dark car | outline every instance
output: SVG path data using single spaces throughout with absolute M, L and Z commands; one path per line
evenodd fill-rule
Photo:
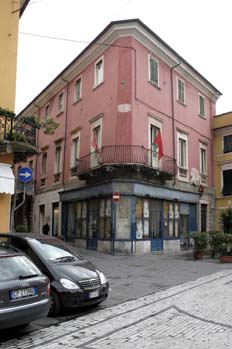
M 13 233 L 11 234 L 0 234 L 0 240 L 7 237 L 8 244 L 17 248 L 27 254 L 42 272 L 50 278 L 51 288 L 51 301 L 49 315 L 53 315 L 57 314 L 63 309 L 75 308 L 98 304 L 105 300 L 108 296 L 109 286 L 106 278 L 102 272 L 96 269 L 94 265 L 80 256 L 74 248 L 60 239 L 38 234 Z
M 4 329 L 21 325 L 25 325 L 32 321 L 42 317 L 46 317 L 48 313 L 50 304 L 49 303 L 50 284 L 48 278 L 42 274 L 32 261 L 23 254 L 14 249 L 0 246 L 0 329 Z

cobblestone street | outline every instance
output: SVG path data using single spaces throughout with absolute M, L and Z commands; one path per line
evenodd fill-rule
M 106 348 L 132 348 L 136 349 L 147 348 L 159 348 L 186 349 L 199 348 L 203 349 L 214 348 L 232 348 L 232 305 L 231 298 L 232 270 L 224 270 L 177 286 L 143 297 L 114 306 L 53 326 L 39 330 L 25 336 L 2 343 L 1 348 L 6 349 L 59 348 L 91 348 L 95 349 Z

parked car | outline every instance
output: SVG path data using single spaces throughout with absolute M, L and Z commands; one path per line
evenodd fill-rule
M 50 278 L 51 288 L 51 301 L 49 315 L 54 315 L 59 313 L 64 309 L 75 308 L 99 304 L 107 298 L 109 289 L 109 284 L 104 274 L 91 263 L 79 255 L 76 249 L 60 239 L 44 235 L 28 233 L 10 233 L 8 234 L 0 234 L 0 241 L 7 238 L 8 244 L 17 248 L 27 254 L 42 272 Z
M 21 325 L 25 325 L 32 321 L 42 317 L 46 317 L 48 313 L 50 304 L 49 303 L 50 284 L 48 278 L 44 275 L 39 270 L 30 259 L 15 249 L 0 246 L 0 329 L 4 329 Z

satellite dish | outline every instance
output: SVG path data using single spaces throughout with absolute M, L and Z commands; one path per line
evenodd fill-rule
M 196 186 L 198 185 L 200 181 L 200 177 L 199 170 L 195 168 L 192 168 L 190 174 L 190 180 L 191 184 L 195 185 Z

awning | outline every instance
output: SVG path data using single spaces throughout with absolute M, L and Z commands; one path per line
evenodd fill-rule
M 0 193 L 14 194 L 15 178 L 10 164 L 0 163 Z

